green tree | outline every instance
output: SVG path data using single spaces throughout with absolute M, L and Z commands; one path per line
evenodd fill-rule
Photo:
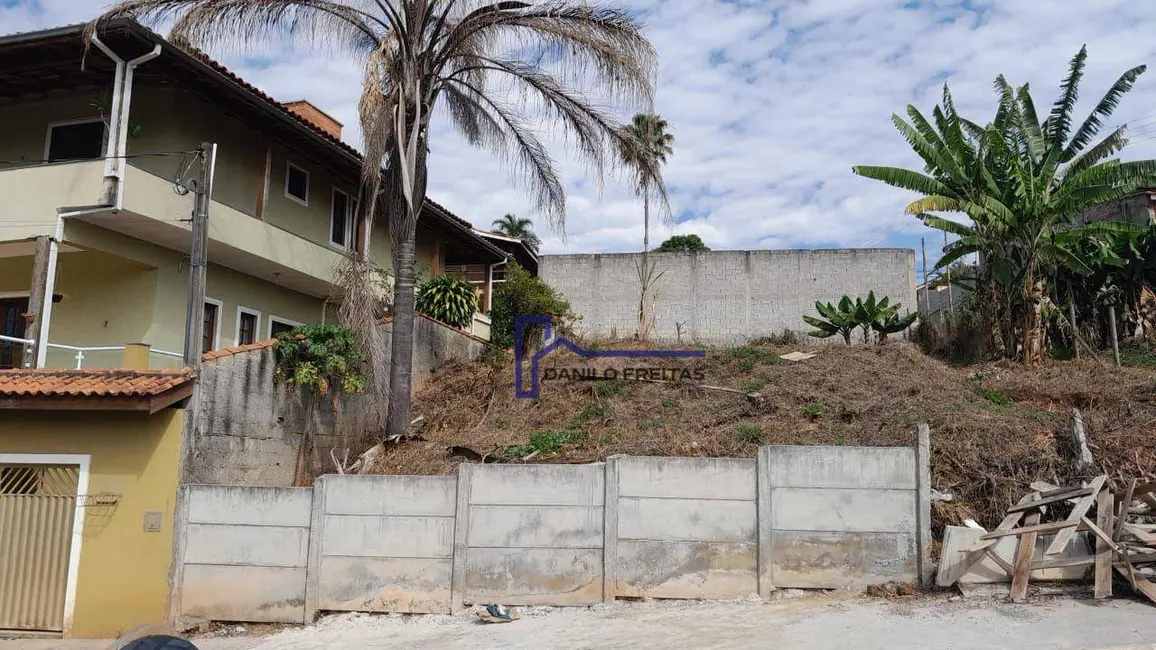
M 696 233 L 688 235 L 676 235 L 669 238 L 660 245 L 655 252 L 706 252 L 710 250 Z
M 515 263 L 510 263 L 506 269 L 505 281 L 495 286 L 491 315 L 491 339 L 494 344 L 507 349 L 513 347 L 515 342 L 515 321 L 518 316 L 549 316 L 556 327 L 563 328 L 576 318 L 567 302 L 550 286 Z M 541 331 L 532 331 L 525 333 L 532 338 L 540 337 Z
M 496 231 L 508 236 L 521 239 L 527 243 L 536 250 L 540 245 L 540 239 L 533 230 L 533 222 L 527 218 L 519 218 L 512 214 L 507 214 L 499 219 L 495 219 L 492 224 Z
M 1077 228 L 1074 218 L 1091 206 L 1128 195 L 1156 182 L 1156 161 L 1121 162 L 1109 158 L 1126 145 L 1123 126 L 1096 141 L 1103 125 L 1146 66 L 1135 67 L 1122 74 L 1073 132 L 1073 115 L 1087 55 L 1083 47 L 1070 63 L 1069 72 L 1048 115 L 1040 120 L 1028 85 L 1014 88 L 1001 76 L 996 79 L 997 113 L 985 128 L 958 115 L 946 84 L 942 102 L 932 113 L 934 124 L 912 106 L 907 107 L 908 121 L 894 114 L 893 123 L 925 164 L 924 172 L 888 167 L 856 166 L 854 173 L 923 195 L 905 209 L 929 226 L 956 235 L 960 239 L 947 246 L 936 268 L 944 267 L 969 254 L 979 253 L 984 265 L 980 283 L 989 282 L 994 289 L 981 296 L 995 310 L 1005 354 L 1013 354 L 1018 340 L 1023 362 L 1035 363 L 1043 359 L 1042 307 L 1048 299 L 1049 279 L 1060 265 L 1090 271 L 1087 261 L 1078 254 L 1077 243 L 1102 232 L 1132 229 L 1128 224 L 1105 222 Z M 971 224 L 936 216 L 936 212 L 961 213 L 971 220 Z
M 394 315 L 389 384 L 391 394 L 385 432 L 399 435 L 409 428 L 411 404 L 416 225 L 425 202 L 431 116 L 446 115 L 466 140 L 507 160 L 516 176 L 526 183 L 540 210 L 555 229 L 564 230 L 565 189 L 551 156 L 538 137 L 538 119 L 556 124 L 580 156 L 598 173 L 639 147 L 602 106 L 650 106 L 658 57 L 633 17 L 624 10 L 573 0 L 540 3 L 470 0 L 124 0 L 98 19 L 131 18 L 157 22 L 173 21 L 171 39 L 208 49 L 221 44 L 242 47 L 271 38 L 345 53 L 364 70 L 359 112 L 365 156 L 360 206 L 368 233 L 377 218 L 388 218 L 394 265 Z M 351 308 L 362 315 L 349 325 L 365 337 L 376 337 L 375 321 L 356 300 Z M 656 160 L 638 158 L 648 174 L 658 175 Z M 524 92 L 531 101 L 509 102 L 509 90 Z M 369 273 L 354 273 L 352 283 L 369 284 Z M 354 286 L 345 288 L 347 297 L 369 294 Z M 597 103 L 579 89 L 599 94 Z M 364 246 L 356 254 L 368 257 Z

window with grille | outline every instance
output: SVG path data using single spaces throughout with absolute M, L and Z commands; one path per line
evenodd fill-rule
M 245 345 L 250 344 L 256 341 L 259 316 L 255 313 L 246 311 L 241 311 L 239 315 L 237 342 L 238 345 Z

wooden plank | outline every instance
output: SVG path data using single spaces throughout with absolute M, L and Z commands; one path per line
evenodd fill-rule
M 1137 479 L 1133 478 L 1130 482 L 1129 486 L 1122 501 L 1117 504 L 1116 512 L 1119 513 L 1116 517 L 1112 534 L 1113 540 L 1118 540 L 1123 532 L 1128 512 L 1133 499 L 1137 483 Z
M 1050 533 L 1070 529 L 1073 534 L 1078 530 L 1085 530 L 1088 528 L 1080 522 L 1071 525 L 1066 521 L 1062 521 L 1033 525 L 1026 525 L 1023 527 L 1000 531 L 993 531 L 982 536 L 977 544 L 962 550 L 970 552 L 975 546 L 984 541 L 989 541 L 1008 536 L 1018 536 L 1031 533 Z
M 1011 591 L 1010 595 L 1013 602 L 1021 602 L 1026 599 L 1035 544 L 1038 533 L 1034 532 L 1027 532 L 1020 537 L 1016 553 Z M 1028 514 L 1025 518 L 1026 530 L 1037 526 L 1041 515 L 1037 512 Z
M 979 541 L 961 550 L 961 552 L 973 553 L 965 564 L 968 568 L 983 556 L 978 552 L 997 544 L 994 540 L 983 540 L 982 537 Z M 1019 523 L 1023 516 L 1022 512 L 1009 513 L 993 532 L 999 532 L 1011 529 Z M 1026 503 L 1032 500 L 1037 496 L 1034 492 L 1025 495 L 1021 498 L 1017 505 Z
M 1151 508 L 1151 509 L 1156 510 L 1156 496 L 1149 494 L 1145 494 L 1137 497 Z
M 1090 495 L 1083 497 L 1077 502 L 1065 523 L 1069 524 L 1069 527 L 1061 528 L 1045 551 L 1045 555 L 1055 555 L 1062 551 L 1069 543 L 1076 531 L 1076 526 L 1084 517 L 1090 509 L 1107 478 L 1106 474 L 1093 479 L 1089 487 L 1093 491 Z
M 1125 524 L 1123 527 L 1124 531 L 1133 535 L 1142 543 L 1150 545 L 1156 544 L 1156 535 L 1149 533 L 1133 524 Z
M 1156 493 L 1156 482 L 1150 482 L 1136 487 L 1134 491 L 1134 497 L 1138 498 L 1145 495 Z
M 1044 498 L 1041 492 L 1041 499 L 1027 503 L 1014 505 L 1008 509 L 1008 513 L 1032 510 L 1050 504 L 1080 497 L 1084 497 L 1091 493 L 1090 488 L 1074 488 L 1063 490 L 1056 494 Z
M 1095 523 L 1090 520 L 1086 517 L 1082 517 L 1081 524 L 1089 530 L 1092 530 L 1099 540 L 1107 543 L 1110 549 L 1114 552 L 1120 552 L 1120 548 L 1115 542 L 1111 540 L 1110 536 Z
M 1134 585 L 1137 591 L 1145 595 L 1148 599 L 1154 603 L 1156 603 L 1156 584 L 1142 577 L 1137 577 Z
M 1110 538 L 1097 537 L 1097 552 L 1095 558 L 1094 583 L 1094 599 L 1100 599 L 1112 597 L 1112 555 L 1115 545 Z M 1113 497 L 1110 490 L 1102 490 L 1097 498 L 1097 515 L 1098 529 L 1108 530 L 1113 529 L 1112 515 Z
M 1095 563 L 1097 556 L 1090 555 L 1086 556 L 1079 556 L 1041 559 L 1032 562 L 1032 570 L 1060 568 L 1078 566 L 1089 566 Z M 1156 562 L 1156 553 L 1131 553 L 1127 555 L 1129 562 L 1142 563 Z M 1120 558 L 1112 560 L 1115 566 L 1126 566 L 1125 562 Z
M 994 549 L 989 548 L 984 550 L 986 555 L 1011 577 L 1014 573 L 1014 566 L 996 553 Z

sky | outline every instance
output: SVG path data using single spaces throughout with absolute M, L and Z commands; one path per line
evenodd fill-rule
M 1014 85 L 1030 82 L 1037 107 L 1050 106 L 1072 55 L 1085 43 L 1090 53 L 1078 115 L 1080 120 L 1124 69 L 1156 61 L 1156 19 L 1143 2 L 1116 0 L 797 0 L 779 3 L 750 0 L 609 0 L 635 13 L 661 58 L 654 110 L 669 122 L 676 141 L 665 172 L 675 224 L 650 226 L 654 244 L 674 234 L 699 234 L 712 249 L 899 247 L 919 249 L 924 237 L 932 263 L 939 256 L 944 237 L 902 212 L 914 195 L 852 174 L 855 164 L 922 167 L 889 119 L 910 104 L 929 114 L 947 81 L 961 114 L 983 123 L 995 112 L 991 82 L 1002 72 Z M 437 117 L 431 132 L 429 196 L 482 229 L 506 212 L 533 219 L 546 254 L 639 251 L 643 240 L 642 207 L 623 178 L 598 181 L 543 127 L 568 189 L 565 231 L 551 230 L 515 177 L 485 152 L 474 149 L 456 135 L 444 114 Z M 306 49 L 279 49 L 258 54 L 233 50 L 209 52 L 249 81 L 280 100 L 308 99 L 346 124 L 344 139 L 356 147 L 361 142 L 355 119 L 361 71 L 344 57 Z M 108 3 L 104 0 L 0 0 L 0 34 L 90 20 Z M 1108 124 L 1129 123 L 1134 144 L 1124 158 L 1156 158 L 1156 72 L 1142 76 Z

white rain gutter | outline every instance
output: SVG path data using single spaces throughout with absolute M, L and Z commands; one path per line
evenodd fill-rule
M 36 345 L 38 369 L 45 366 L 49 337 L 59 246 L 63 238 L 64 218 L 107 211 L 110 207 L 117 211 L 123 207 L 123 192 L 125 180 L 129 108 L 131 104 L 133 73 L 138 66 L 159 56 L 162 50 L 160 43 L 155 45 L 152 51 L 129 61 L 124 60 L 93 34 L 92 42 L 116 64 L 108 139 L 105 152 L 104 176 L 105 180 L 104 194 L 101 198 L 102 207 L 68 211 L 58 213 L 54 234 L 50 241 L 49 257 L 44 300 L 38 315 L 41 321 L 39 340 Z
M 112 60 L 116 65 L 108 138 L 106 149 L 104 170 L 105 180 L 105 202 L 118 210 L 123 207 L 123 194 L 127 162 L 127 141 L 134 71 L 137 67 L 161 55 L 162 48 L 160 44 L 155 45 L 152 51 L 134 59 L 126 61 L 105 44 L 94 34 L 91 41 Z
M 487 266 L 487 288 L 486 292 L 488 304 L 484 306 L 488 308 L 488 311 L 492 311 L 493 305 L 493 274 L 495 268 L 506 265 L 509 261 L 510 258 L 507 257 L 500 262 Z

